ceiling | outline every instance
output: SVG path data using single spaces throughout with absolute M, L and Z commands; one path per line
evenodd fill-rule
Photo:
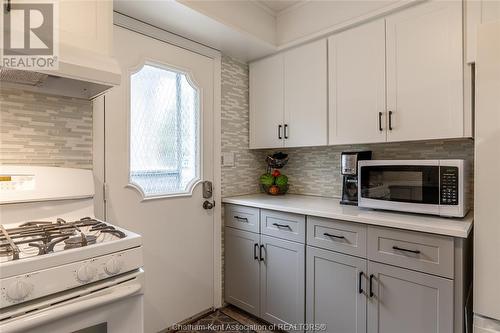
M 258 0 L 256 1 L 266 7 L 274 13 L 275 15 L 284 10 L 300 2 L 304 2 L 306 0 Z

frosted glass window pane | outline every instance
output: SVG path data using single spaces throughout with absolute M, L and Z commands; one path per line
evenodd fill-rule
M 145 65 L 141 70 L 131 75 L 130 80 L 130 169 L 129 181 L 141 189 L 145 196 L 158 196 L 184 194 L 189 193 L 192 185 L 200 178 L 200 124 L 199 95 L 198 91 L 188 80 L 185 74 L 164 68 L 150 65 Z

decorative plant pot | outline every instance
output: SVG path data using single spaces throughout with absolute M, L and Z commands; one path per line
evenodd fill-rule
M 262 185 L 260 185 L 262 191 L 270 195 L 284 195 L 288 190 L 289 186 L 288 184 L 283 186 L 271 185 L 272 186 L 260 184 Z

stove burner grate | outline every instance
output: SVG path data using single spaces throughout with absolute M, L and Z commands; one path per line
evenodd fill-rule
M 11 257 L 11 260 L 18 260 L 21 252 L 20 246 L 27 244 L 29 247 L 38 248 L 38 255 L 43 255 L 53 252 L 56 245 L 62 242 L 65 244 L 64 249 L 69 249 L 81 247 L 97 243 L 97 235 L 102 234 L 110 234 L 118 238 L 125 238 L 126 234 L 103 222 L 87 217 L 78 220 L 71 223 L 59 218 L 55 222 L 39 221 L 32 221 L 24 223 L 14 228 L 7 229 L 0 223 L 0 257 Z

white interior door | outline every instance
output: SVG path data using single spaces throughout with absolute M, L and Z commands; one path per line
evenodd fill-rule
M 212 181 L 214 176 L 214 80 L 215 60 L 120 27 L 114 26 L 114 52 L 122 70 L 122 83 L 106 95 L 106 177 L 107 189 L 106 208 L 108 221 L 143 235 L 144 263 L 146 281 L 144 310 L 145 314 L 145 332 L 157 332 L 214 306 L 214 210 L 203 208 L 202 181 Z

